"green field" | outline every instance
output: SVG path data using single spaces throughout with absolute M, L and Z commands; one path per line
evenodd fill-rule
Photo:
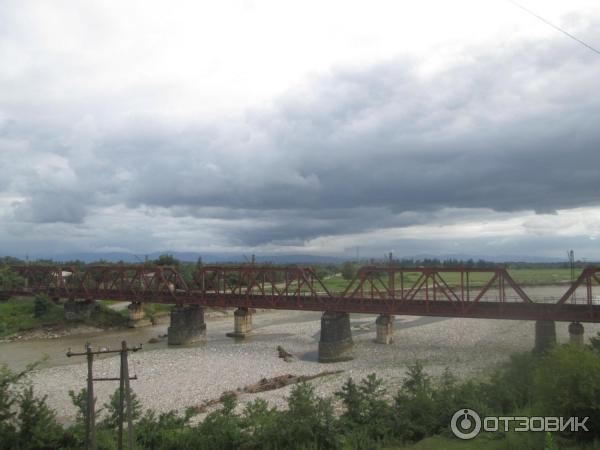
M 509 275 L 521 286 L 564 284 L 570 283 L 571 278 L 570 269 L 556 268 L 539 268 L 535 269 L 527 268 L 508 269 Z M 343 278 L 339 273 L 332 276 L 324 278 L 322 281 L 325 287 L 331 292 L 342 292 L 350 285 L 351 281 Z M 469 274 L 469 285 L 472 287 L 480 287 L 487 283 L 494 274 L 490 272 L 473 272 Z M 460 285 L 461 279 L 461 273 L 445 272 L 440 272 L 442 277 L 450 287 L 455 287 Z M 417 281 L 420 276 L 419 272 L 408 272 L 403 275 L 404 286 L 409 287 Z M 394 281 L 396 289 L 400 289 L 402 278 L 397 274 Z M 384 286 L 388 285 L 389 281 L 386 274 L 382 274 L 380 278 Z M 576 269 L 575 273 L 575 277 L 579 276 L 581 269 Z M 320 286 L 316 285 L 315 287 L 317 291 L 321 291 Z M 302 291 L 308 291 L 307 287 L 303 286 Z M 466 276 L 463 281 L 466 283 Z

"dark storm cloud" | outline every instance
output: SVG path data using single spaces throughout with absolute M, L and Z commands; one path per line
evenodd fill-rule
M 363 70 L 343 70 L 308 84 L 303 92 L 290 92 L 273 111 L 249 113 L 246 123 L 235 131 L 239 141 L 199 145 L 164 155 L 141 168 L 128 198 L 130 204 L 218 206 L 235 210 L 256 210 L 260 220 L 231 232 L 248 244 L 301 239 L 327 234 L 339 234 L 408 224 L 397 215 L 409 211 L 422 212 L 450 208 L 490 208 L 497 211 L 533 210 L 543 212 L 600 203 L 600 98 L 594 91 L 600 71 L 600 58 L 557 38 L 549 42 L 529 42 L 518 48 L 473 54 L 470 61 L 427 78 L 414 73 L 415 61 L 400 59 Z M 160 183 L 144 183 L 154 172 L 159 174 Z M 413 214 L 414 223 L 420 223 L 421 214 Z
M 13 211 L 18 220 L 36 222 L 81 222 L 90 208 L 124 204 L 131 208 L 145 206 L 166 208 L 173 215 L 225 220 L 220 232 L 238 245 L 254 245 L 266 243 L 297 244 L 309 238 L 425 223 L 433 218 L 440 221 L 448 220 L 438 211 L 453 208 L 549 212 L 600 203 L 600 97 L 596 91 L 600 73 L 600 57 L 559 36 L 545 41 L 530 41 L 514 46 L 481 49 L 473 48 L 449 68 L 429 74 L 418 73 L 420 62 L 402 57 L 367 68 L 339 69 L 281 97 L 272 108 L 248 112 L 244 120 L 200 126 L 164 125 L 144 118 L 95 134 L 92 140 L 82 131 L 85 152 L 78 147 L 81 141 L 64 138 L 67 127 L 50 129 L 54 146 L 45 151 L 62 154 L 77 181 L 77 190 L 62 188 L 62 178 L 49 182 L 27 174 L 27 169 L 4 175 L 23 198 Z M 13 145 L 26 140 L 29 148 L 48 147 L 47 140 L 30 137 L 26 123 L 2 132 L 5 140 Z M 600 42 L 600 33 L 593 26 L 578 32 L 592 42 Z M 18 157 L 29 160 L 26 151 Z

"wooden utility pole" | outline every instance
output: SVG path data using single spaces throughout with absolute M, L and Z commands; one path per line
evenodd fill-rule
M 134 450 L 134 440 L 132 416 L 133 412 L 132 409 L 131 394 L 129 381 L 130 381 L 128 366 L 128 349 L 125 341 L 122 341 L 121 356 L 120 386 L 119 389 L 119 421 L 118 444 L 118 448 L 119 450 L 123 449 L 123 434 L 125 402 L 126 404 L 126 413 L 128 433 L 128 446 L 129 450 Z
M 87 390 L 87 413 L 85 418 L 86 440 L 86 450 L 96 450 L 95 421 L 95 402 L 93 388 L 93 381 L 119 381 L 119 411 L 118 446 L 119 450 L 123 450 L 123 438 L 124 406 L 125 402 L 127 406 L 126 410 L 128 426 L 128 450 L 134 450 L 134 441 L 131 394 L 129 381 L 137 379 L 137 376 L 130 377 L 128 367 L 128 353 L 131 351 L 136 352 L 142 348 L 141 344 L 132 348 L 127 347 L 126 341 L 122 341 L 121 350 L 112 350 L 106 349 L 93 352 L 88 342 L 85 347 L 86 352 L 80 353 L 74 353 L 69 349 L 66 355 L 69 357 L 74 356 L 86 356 L 88 365 Z M 98 378 L 93 378 L 93 362 L 95 354 L 120 353 L 121 360 L 120 377 Z
M 85 347 L 86 351 L 88 369 L 87 386 L 87 404 L 86 427 L 86 449 L 94 450 L 96 449 L 95 428 L 95 402 L 93 386 L 93 363 L 94 355 L 88 342 Z

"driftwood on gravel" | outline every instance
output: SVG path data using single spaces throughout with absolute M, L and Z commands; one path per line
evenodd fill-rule
M 278 389 L 285 386 L 318 378 L 343 372 L 343 370 L 339 370 L 335 371 L 326 371 L 313 375 L 302 375 L 302 376 L 287 374 L 270 378 L 263 378 L 257 383 L 245 386 L 241 391 L 245 393 L 255 393 Z
M 245 386 L 234 391 L 225 391 L 220 398 L 208 400 L 204 401 L 197 409 L 197 413 L 204 413 L 211 407 L 215 406 L 221 403 L 221 399 L 224 394 L 231 394 L 237 397 L 242 393 L 246 393 L 250 394 L 268 391 L 278 389 L 289 385 L 312 380 L 318 378 L 343 372 L 343 370 L 338 370 L 334 371 L 325 371 L 312 375 L 297 375 L 287 374 L 269 378 L 262 378 L 259 382 Z
M 285 350 L 282 346 L 278 346 L 277 349 L 278 353 L 278 357 L 284 359 L 284 361 L 289 362 L 291 362 L 294 358 L 294 356 L 290 353 Z

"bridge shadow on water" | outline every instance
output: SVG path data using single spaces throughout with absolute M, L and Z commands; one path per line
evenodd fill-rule
M 318 351 L 316 350 L 312 350 L 314 351 L 307 352 L 303 354 L 297 355 L 297 359 L 301 361 L 312 362 L 318 362 Z

